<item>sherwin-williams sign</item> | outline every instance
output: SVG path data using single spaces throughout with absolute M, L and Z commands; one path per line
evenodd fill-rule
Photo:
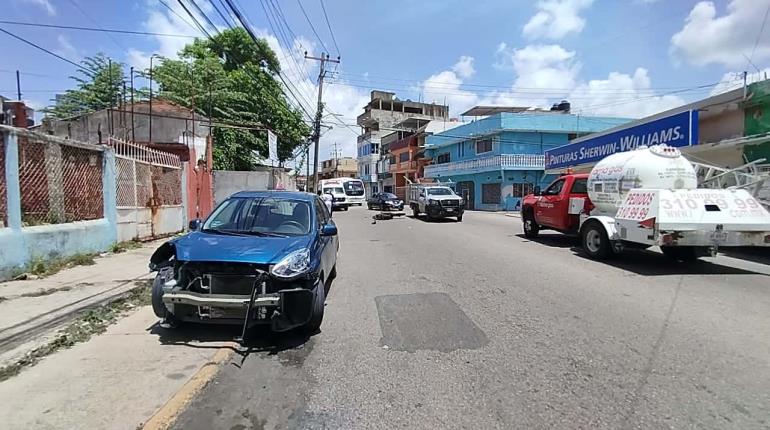
M 545 169 L 561 168 L 595 162 L 615 153 L 629 151 L 643 145 L 666 144 L 670 146 L 679 147 L 694 145 L 698 143 L 698 112 L 690 110 L 677 114 L 590 139 L 574 144 L 570 144 L 545 151 Z

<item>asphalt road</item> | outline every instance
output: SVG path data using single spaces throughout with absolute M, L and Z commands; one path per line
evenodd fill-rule
M 358 209 L 334 214 L 340 230 L 339 276 L 329 292 L 322 332 L 308 339 L 257 333 L 255 346 L 231 360 L 175 422 L 179 429 L 320 428 L 770 428 L 770 265 L 722 257 L 688 265 L 672 263 L 656 252 L 631 253 L 610 263 L 595 262 L 581 256 L 572 239 L 553 233 L 533 242 L 523 238 L 520 219 L 489 213 L 467 213 L 463 222 L 428 222 L 408 217 L 372 224 L 371 211 Z M 229 336 L 227 331 L 207 330 L 188 336 Z

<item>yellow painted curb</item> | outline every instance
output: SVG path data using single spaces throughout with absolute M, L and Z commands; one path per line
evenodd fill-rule
M 183 387 L 179 390 L 143 425 L 142 429 L 147 430 L 165 430 L 169 428 L 194 397 L 197 394 L 210 382 L 217 373 L 221 363 L 229 360 L 235 351 L 236 345 L 232 345 L 220 348 L 209 361 L 202 366 L 187 382 Z

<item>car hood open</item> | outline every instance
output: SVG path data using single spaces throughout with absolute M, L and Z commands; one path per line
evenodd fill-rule
M 173 241 L 176 251 L 176 260 L 190 261 L 231 262 L 261 264 L 274 264 L 281 260 L 287 254 L 297 249 L 308 247 L 310 243 L 310 235 L 282 237 L 238 236 L 199 232 L 192 232 Z

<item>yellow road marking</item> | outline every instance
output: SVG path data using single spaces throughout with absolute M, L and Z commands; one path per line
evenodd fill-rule
M 182 388 L 175 393 L 173 397 L 166 402 L 143 426 L 143 430 L 166 430 L 172 425 L 180 414 L 191 401 L 213 378 L 217 373 L 220 367 L 220 364 L 230 359 L 237 345 L 233 343 L 232 345 L 220 348 L 209 361 L 202 366 L 185 384 Z

